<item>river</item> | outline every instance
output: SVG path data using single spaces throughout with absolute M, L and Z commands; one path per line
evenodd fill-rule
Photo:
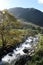
M 15 64 L 17 60 L 18 60 L 23 56 L 28 55 L 32 55 L 33 52 L 34 54 L 34 47 L 37 48 L 36 45 L 38 41 L 38 37 L 36 36 L 33 37 L 31 36 L 27 38 L 24 43 L 20 44 L 19 47 L 17 45 L 16 49 L 13 49 L 13 52 L 9 53 L 3 57 L 1 61 L 0 60 L 0 65 L 5 65 L 7 62 L 8 64 L 6 65 L 10 64 Z

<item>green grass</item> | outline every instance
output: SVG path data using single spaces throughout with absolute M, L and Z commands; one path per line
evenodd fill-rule
M 6 39 L 7 44 L 5 45 L 12 45 L 13 44 L 22 42 L 23 39 L 27 36 L 28 32 L 27 30 L 17 29 L 11 29 L 9 32 L 4 35 L 4 39 L 5 37 Z M 1 34 L 0 36 L 0 47 L 2 45 Z
M 37 37 L 38 35 L 39 39 L 37 46 L 37 49 L 34 56 L 33 55 L 31 61 L 29 61 L 25 64 L 28 65 L 43 65 L 43 34 L 38 34 Z
M 6 45 L 13 45 L 14 44 L 23 42 L 26 38 L 26 37 L 31 35 L 35 35 L 34 31 L 29 29 L 11 29 L 8 31 L 3 31 L 5 32 L 4 37 L 6 40 Z M 0 36 L 0 45 L 2 45 L 1 34 Z

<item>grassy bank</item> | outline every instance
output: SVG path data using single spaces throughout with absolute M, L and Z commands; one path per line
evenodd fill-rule
M 37 49 L 34 56 L 32 56 L 32 60 L 27 62 L 26 65 L 43 65 L 43 34 L 38 34 L 39 39 L 37 47 Z

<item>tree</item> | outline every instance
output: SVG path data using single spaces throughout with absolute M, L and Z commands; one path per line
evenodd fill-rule
M 6 35 L 7 35 L 9 31 L 12 26 L 11 27 L 12 23 L 12 22 L 16 21 L 16 18 L 6 10 L 2 10 L 4 11 L 0 11 L 0 36 L 2 41 L 2 45 L 3 49 L 5 48 L 7 43 L 6 39 Z

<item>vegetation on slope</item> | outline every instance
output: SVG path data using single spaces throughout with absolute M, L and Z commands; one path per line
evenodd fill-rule
M 39 43 L 38 41 L 37 49 L 34 56 L 32 56 L 32 60 L 27 62 L 26 65 L 43 65 L 43 34 L 38 34 L 39 38 Z
M 17 21 L 15 17 L 6 10 L 5 10 L 1 12 L 0 13 L 1 14 L 0 17 L 1 17 L 0 22 L 0 45 L 4 45 L 3 46 L 14 44 L 16 41 L 16 43 L 19 42 L 17 43 L 22 42 L 23 38 L 25 39 L 27 36 L 36 34 L 41 31 L 41 28 L 40 27 L 36 27 L 32 25 L 28 24 L 22 23 L 19 21 Z

